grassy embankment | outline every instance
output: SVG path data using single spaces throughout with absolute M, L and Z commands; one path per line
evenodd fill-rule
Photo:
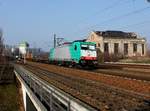
M 13 82 L 12 84 L 1 84 L 0 87 L 0 111 L 18 111 L 19 107 L 18 106 L 17 99 L 18 101 L 18 91 L 16 86 Z
M 136 58 L 131 58 L 120 60 L 120 62 L 127 63 L 137 63 L 150 64 L 150 57 L 134 57 Z

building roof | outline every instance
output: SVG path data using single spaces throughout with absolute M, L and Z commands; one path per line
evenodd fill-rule
M 95 31 L 96 34 L 105 38 L 105 37 L 118 38 L 133 38 L 131 39 L 135 38 L 133 39 L 137 38 L 137 34 L 133 33 L 134 32 L 130 32 L 116 31 Z

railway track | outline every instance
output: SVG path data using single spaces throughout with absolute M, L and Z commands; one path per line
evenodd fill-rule
M 99 66 L 97 67 L 102 68 L 108 68 L 106 67 L 113 68 L 125 68 L 123 67 L 132 68 L 130 67 L 135 68 L 146 69 L 150 69 L 150 64 L 143 64 L 129 63 L 107 63 L 103 64 L 99 64 Z
M 122 77 L 128 79 L 138 80 L 146 82 L 150 81 L 150 72 L 145 72 L 140 70 L 140 71 L 133 70 L 127 69 L 96 69 L 98 70 L 94 70 L 93 72 L 102 73 L 107 75 L 108 74 L 109 75 Z
M 82 68 L 84 67 L 72 67 L 74 68 L 82 70 L 85 70 L 93 72 L 102 74 L 107 75 L 117 76 L 122 77 L 128 79 L 138 80 L 143 81 L 145 82 L 150 81 L 150 65 L 148 64 L 126 64 L 128 63 L 124 64 L 123 63 L 121 64 L 111 63 L 108 63 L 104 64 L 100 64 L 95 68 L 97 69 L 93 68 L 95 69 L 87 67 Z M 47 61 L 46 64 L 48 64 Z
M 83 101 L 95 107 L 99 110 L 103 110 L 101 111 L 108 110 L 115 110 L 113 111 L 120 110 L 127 110 L 132 111 L 136 110 L 137 111 L 141 111 L 141 109 L 144 109 L 148 111 L 148 108 L 150 108 L 149 99 L 150 99 L 150 95 L 147 95 L 132 91 L 127 90 L 120 88 L 108 85 L 101 82 L 95 81 L 91 79 L 84 78 L 80 76 L 74 76 L 71 74 L 69 75 L 63 74 L 63 72 L 60 74 L 52 72 L 49 70 L 44 69 L 42 65 L 41 67 L 39 64 L 36 66 L 32 64 L 31 66 L 31 64 L 29 65 L 23 66 L 26 68 L 43 79 L 60 88 L 61 89 Z
M 75 67 L 78 69 L 83 70 L 87 70 L 89 71 L 103 74 L 108 75 L 123 77 L 127 79 L 132 79 L 143 81 L 145 82 L 150 81 L 150 65 L 148 64 L 126 64 L 128 63 L 124 64 L 123 63 L 121 64 L 112 64 L 106 63 L 108 64 L 100 64 L 95 68 L 93 70 L 93 66 L 92 68 L 88 67 Z
M 71 68 L 62 67 L 54 65 L 44 64 L 39 63 L 29 62 L 29 64 L 35 66 L 35 64 L 38 68 L 38 66 L 43 68 L 44 69 L 49 71 L 52 72 L 60 73 L 68 75 L 72 74 L 71 75 L 76 77 L 77 76 L 88 79 L 96 81 L 105 83 L 106 84 L 116 86 L 122 88 L 129 89 L 127 90 L 132 90 L 136 92 L 145 93 L 150 94 L 150 82 L 148 81 L 144 82 L 146 81 L 140 81 L 133 79 L 116 76 L 114 76 L 102 73 L 95 72 L 84 70 L 82 70 Z M 138 88 L 134 89 L 134 87 L 132 87 L 132 84 Z M 143 89 L 144 87 L 144 91 Z
M 146 82 L 149 81 L 150 81 L 150 65 L 141 65 L 137 64 L 139 65 L 135 64 L 102 64 L 100 65 L 99 65 L 97 70 L 92 70 L 95 72 L 106 74 L 112 75 L 115 76 L 125 77 L 131 79 L 141 80 Z
M 143 68 L 142 67 L 140 68 L 136 68 L 138 65 L 138 67 L 142 65 L 139 65 L 131 64 L 131 66 L 126 67 L 127 64 L 124 65 L 123 63 L 121 66 L 118 64 L 101 64 L 95 68 L 87 67 L 71 67 L 77 69 L 85 71 L 84 70 L 91 72 L 99 73 L 104 75 L 108 75 L 121 77 L 123 78 L 137 80 L 145 82 L 149 82 L 150 80 L 150 68 L 149 70 L 150 65 L 143 65 L 142 64 Z M 147 67 L 144 67 L 145 66 Z

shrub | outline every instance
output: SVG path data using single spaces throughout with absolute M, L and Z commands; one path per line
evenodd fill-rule
M 100 50 L 99 48 L 95 49 L 97 50 L 97 57 L 98 63 L 103 63 L 104 61 L 104 55 Z

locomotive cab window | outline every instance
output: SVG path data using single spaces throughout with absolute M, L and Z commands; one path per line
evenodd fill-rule
M 88 45 L 81 45 L 81 49 L 84 50 L 88 50 Z
M 90 45 L 82 44 L 81 47 L 82 50 L 95 50 L 95 45 Z
M 75 44 L 74 50 L 77 50 L 77 46 Z
M 95 45 L 89 45 L 89 49 L 91 50 L 95 50 Z

